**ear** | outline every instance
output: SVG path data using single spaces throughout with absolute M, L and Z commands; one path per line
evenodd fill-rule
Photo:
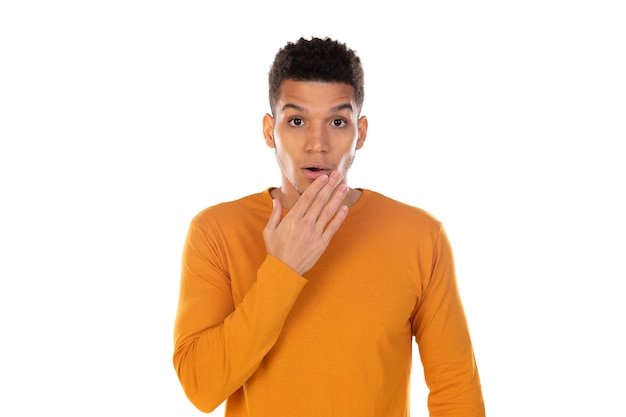
M 267 146 L 271 148 L 275 148 L 274 135 L 274 118 L 269 114 L 265 114 L 263 121 L 263 133 Z
M 367 136 L 368 124 L 367 117 L 363 116 L 359 118 L 358 125 L 358 137 L 356 146 L 356 150 L 358 150 L 362 148 L 364 144 L 365 140 Z

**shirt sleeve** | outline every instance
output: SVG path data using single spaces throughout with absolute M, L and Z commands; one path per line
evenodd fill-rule
M 480 381 L 466 319 L 458 289 L 451 246 L 442 226 L 434 243 L 431 274 L 427 279 L 413 318 L 413 330 L 419 350 L 426 383 L 429 389 L 428 405 L 431 417 L 485 417 L 485 412 Z
M 209 412 L 218 407 L 225 399 L 242 386 L 255 371 L 264 357 L 276 342 L 286 319 L 306 280 L 276 258 L 268 255 L 258 269 L 255 282 L 239 305 L 234 305 L 228 273 L 221 268 L 215 244 L 196 223 L 191 223 L 184 246 L 178 307 L 174 331 L 174 367 L 187 397 L 200 411 Z

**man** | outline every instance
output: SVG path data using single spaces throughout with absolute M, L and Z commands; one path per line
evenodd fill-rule
M 425 212 L 366 189 L 348 187 L 347 176 L 356 152 L 364 145 L 368 126 L 366 117 L 360 115 L 364 97 L 362 64 L 356 54 L 342 43 L 329 39 L 303 39 L 285 46 L 277 53 L 269 74 L 271 114 L 262 119 L 266 144 L 273 149 L 281 172 L 281 186 L 231 202 L 208 207 L 192 220 L 184 248 L 179 305 L 175 327 L 174 365 L 186 395 L 197 408 L 209 413 L 226 400 L 226 416 L 283 417 L 316 416 L 397 417 L 409 415 L 409 406 L 412 336 L 419 348 L 429 395 L 430 416 L 484 416 L 481 387 L 466 322 L 457 287 L 451 249 L 441 223 Z

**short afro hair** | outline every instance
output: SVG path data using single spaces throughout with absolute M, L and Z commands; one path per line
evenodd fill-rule
M 364 73 L 361 61 L 354 50 L 348 48 L 345 44 L 329 38 L 319 38 L 313 37 L 309 40 L 301 38 L 295 43 L 289 42 L 278 51 L 269 72 L 269 98 L 272 114 L 279 95 L 279 89 L 284 80 L 333 82 L 344 83 L 353 87 L 355 91 L 355 99 L 359 112 L 362 107 L 364 99 Z

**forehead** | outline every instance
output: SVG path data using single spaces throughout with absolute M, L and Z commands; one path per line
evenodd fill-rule
M 280 85 L 276 108 L 281 113 L 286 105 L 288 108 L 292 105 L 311 111 L 327 111 L 342 106 L 344 109 L 346 104 L 350 104 L 353 111 L 356 109 L 355 91 L 353 87 L 344 83 L 309 81 L 284 80 Z

